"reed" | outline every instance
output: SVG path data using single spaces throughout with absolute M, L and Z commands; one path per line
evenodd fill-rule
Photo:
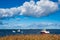
M 0 40 L 60 40 L 60 35 L 58 35 L 46 34 L 35 35 L 31 34 L 33 35 L 14 35 L 2 37 L 0 37 Z

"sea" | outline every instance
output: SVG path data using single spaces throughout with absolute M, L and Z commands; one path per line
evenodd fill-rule
M 18 35 L 25 34 L 23 35 L 30 34 L 41 34 L 41 30 L 43 29 L 0 29 L 0 36 L 6 36 L 13 35 L 17 35 L 20 34 Z M 50 32 L 50 34 L 60 34 L 60 29 L 48 29 L 46 30 Z

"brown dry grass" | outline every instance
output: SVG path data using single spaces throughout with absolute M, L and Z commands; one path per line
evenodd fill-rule
M 0 40 L 60 40 L 60 35 L 55 35 L 47 34 L 43 34 L 41 35 L 14 35 L 2 37 L 0 37 Z

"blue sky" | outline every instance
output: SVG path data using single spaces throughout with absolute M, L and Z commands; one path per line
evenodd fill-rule
M 60 29 L 60 1 L 58 0 L 33 0 L 35 1 L 31 0 L 21 0 L 23 1 L 19 0 L 0 0 L 0 6 L 1 4 L 0 9 L 0 29 L 44 29 L 42 28 L 51 29 Z

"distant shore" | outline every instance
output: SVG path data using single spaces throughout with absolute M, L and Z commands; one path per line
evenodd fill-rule
M 59 35 L 53 34 L 55 35 L 51 34 L 39 34 L 41 35 L 37 34 L 39 35 L 31 34 L 29 35 L 12 35 L 8 36 L 0 37 L 0 40 L 60 40 L 60 35 Z

